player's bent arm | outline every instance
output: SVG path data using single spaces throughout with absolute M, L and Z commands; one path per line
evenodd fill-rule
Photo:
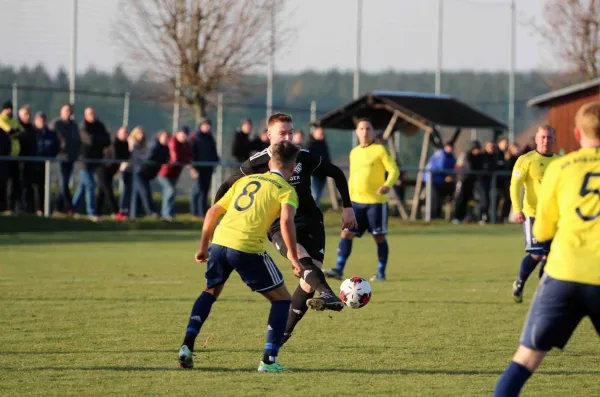
M 384 147 L 384 153 L 381 158 L 384 167 L 388 175 L 384 184 L 384 186 L 390 189 L 392 188 L 399 177 L 400 173 L 398 166 L 387 150 L 386 151 Z
M 296 231 L 294 220 L 295 212 L 295 207 L 290 204 L 282 204 L 280 218 L 280 227 L 283 240 L 288 250 L 288 257 L 298 272 L 301 270 L 298 257 Z
M 514 214 L 523 211 L 522 200 L 522 196 L 521 194 L 523 185 L 527 174 L 527 170 L 523 166 L 523 158 L 519 157 L 514 167 L 511 179 L 510 186 L 510 196 Z
M 559 217 L 558 200 L 558 183 L 560 169 L 557 164 L 551 163 L 544 175 L 542 182 L 536 210 L 536 220 L 533 226 L 533 233 L 535 238 L 539 241 L 550 241 L 556 234 Z
M 329 163 L 325 163 L 320 166 L 320 171 L 322 174 L 332 178 L 336 185 L 336 187 L 340 194 L 342 200 L 342 204 L 344 208 L 348 208 L 352 207 L 352 202 L 351 202 L 349 189 L 345 174 L 340 168 L 333 164 Z
M 216 228 L 218 219 L 224 214 L 226 214 L 227 209 L 218 204 L 214 204 L 208 211 L 204 220 L 200 244 L 200 251 L 207 251 L 208 247 L 213 235 Z

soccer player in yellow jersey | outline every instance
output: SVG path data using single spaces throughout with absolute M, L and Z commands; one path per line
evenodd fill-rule
M 293 175 L 299 148 L 291 142 L 282 142 L 273 147 L 269 166 L 270 172 L 247 176 L 238 180 L 228 191 L 208 212 L 204 222 L 199 250 L 194 258 L 200 263 L 207 262 L 206 279 L 206 288 L 198 298 L 193 306 L 183 343 L 179 353 L 180 366 L 184 368 L 192 368 L 194 343 L 202 325 L 206 322 L 212 306 L 221 293 L 225 283 L 233 270 L 237 271 L 241 278 L 252 290 L 260 293 L 272 302 L 268 322 L 267 342 L 265 346 L 263 359 L 258 368 L 258 372 L 287 372 L 276 360 L 286 324 L 291 303 L 291 297 L 284 283 L 283 277 L 273 260 L 265 251 L 264 243 L 267 239 L 267 230 L 279 216 L 283 239 L 288 248 L 288 257 L 292 263 L 296 276 L 300 275 L 300 265 L 298 257 L 294 217 L 298 202 L 296 191 L 287 181 Z M 217 227 L 217 220 L 222 214 L 226 215 Z
M 386 238 L 388 221 L 388 201 L 387 194 L 399 176 L 399 168 L 384 146 L 374 142 L 372 122 L 365 118 L 359 120 L 356 127 L 356 133 L 360 144 L 350 152 L 350 166 L 349 185 L 350 195 L 357 222 L 357 228 L 342 231 L 338 251 L 336 267 L 323 272 L 329 277 L 342 279 L 344 268 L 352 248 L 352 241 L 354 237 L 361 237 L 364 232 L 368 230 L 373 236 L 377 245 L 378 269 L 370 281 L 384 281 L 389 250 Z
M 499 379 L 493 397 L 509 397 L 518 396 L 522 387 L 539 365 L 547 352 L 554 347 L 564 348 L 578 324 L 585 316 L 589 316 L 596 330 L 600 335 L 600 102 L 593 102 L 580 107 L 575 118 L 575 136 L 582 148 L 556 160 L 551 164 L 545 174 L 537 204 L 537 218 L 533 232 L 538 241 L 553 241 L 545 271 L 530 308 L 519 346 L 510 365 Z
M 536 216 L 536 208 L 541 181 L 548 166 L 559 155 L 552 153 L 555 140 L 555 131 L 550 125 L 543 125 L 538 128 L 535 138 L 536 150 L 527 153 L 519 157 L 514 167 L 510 185 L 510 194 L 515 220 L 523 225 L 523 229 L 525 236 L 525 249 L 527 253 L 521 263 L 518 278 L 513 284 L 513 300 L 520 304 L 523 300 L 523 290 L 526 281 L 537 265 L 542 261 L 540 268 L 540 278 L 543 273 L 545 258 L 549 251 L 550 243 L 537 241 L 532 232 Z M 526 190 L 522 201 L 521 199 L 523 186 Z

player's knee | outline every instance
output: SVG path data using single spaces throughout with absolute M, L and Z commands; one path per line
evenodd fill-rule
M 214 299 L 217 300 L 223 288 L 224 284 L 220 284 L 214 287 L 210 288 L 208 288 L 208 287 L 204 289 L 204 292 L 208 293 L 212 295 L 213 295 Z
M 301 259 L 306 257 L 310 257 L 310 256 L 307 251 L 301 244 L 297 244 L 297 248 L 298 258 Z M 289 256 L 289 252 L 288 255 L 288 259 L 290 259 Z
M 539 253 L 531 253 L 530 255 L 532 259 L 533 259 L 538 262 L 541 261 L 544 256 L 543 254 Z
M 384 235 L 375 235 L 374 238 L 375 242 L 378 244 L 382 243 L 386 241 L 386 236 Z
M 341 238 L 351 240 L 355 237 L 355 234 L 349 231 L 344 230 L 344 231 L 341 232 Z
M 513 361 L 527 368 L 529 371 L 534 372 L 538 368 L 546 353 L 545 351 L 534 350 L 522 345 L 520 345 L 517 350 L 513 357 Z
M 269 301 L 274 302 L 274 301 L 291 300 L 291 296 L 284 284 L 283 284 L 278 287 L 272 290 L 266 292 L 262 292 L 262 295 L 266 297 Z

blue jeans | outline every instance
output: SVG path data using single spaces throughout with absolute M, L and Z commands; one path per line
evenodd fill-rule
M 198 172 L 198 179 L 193 182 L 191 196 L 190 208 L 192 216 L 205 216 L 209 208 L 209 194 L 213 171 L 212 168 L 208 170 L 202 170 Z
M 311 191 L 312 189 L 312 195 L 318 207 L 320 208 L 320 202 L 327 180 L 328 179 L 314 176 L 312 178 Z
M 95 205 L 95 196 L 96 182 L 94 176 L 96 168 L 96 165 L 87 164 L 86 168 L 82 168 L 80 172 L 80 183 L 73 197 L 72 204 L 73 207 L 76 211 L 85 193 L 86 211 L 89 216 L 97 215 Z
M 121 173 L 121 177 L 123 185 L 123 189 L 120 196 L 119 201 L 120 213 L 127 215 L 129 214 L 131 198 L 132 191 L 133 177 L 133 171 L 125 171 Z
M 151 195 L 150 180 L 145 177 L 138 172 L 133 172 L 133 185 L 130 206 L 130 211 L 129 218 L 132 219 L 136 218 L 138 214 L 137 210 L 138 198 L 141 199 L 141 202 L 147 215 L 152 215 L 156 213 L 155 207 Z
M 171 217 L 175 217 L 175 205 L 176 187 L 177 179 L 172 179 L 160 176 L 158 176 L 158 180 L 161 185 L 163 197 L 162 202 L 161 216 L 164 218 Z
M 59 172 L 58 173 L 58 189 L 57 193 L 55 197 L 55 209 L 58 211 L 63 212 L 72 210 L 72 198 L 71 193 L 69 187 L 69 183 L 74 167 L 74 163 L 70 162 L 59 162 L 58 165 Z

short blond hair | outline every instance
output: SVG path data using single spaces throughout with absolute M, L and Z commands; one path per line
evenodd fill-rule
M 580 107 L 575 117 L 575 123 L 576 127 L 585 138 L 592 139 L 600 139 L 600 102 L 590 102 Z

